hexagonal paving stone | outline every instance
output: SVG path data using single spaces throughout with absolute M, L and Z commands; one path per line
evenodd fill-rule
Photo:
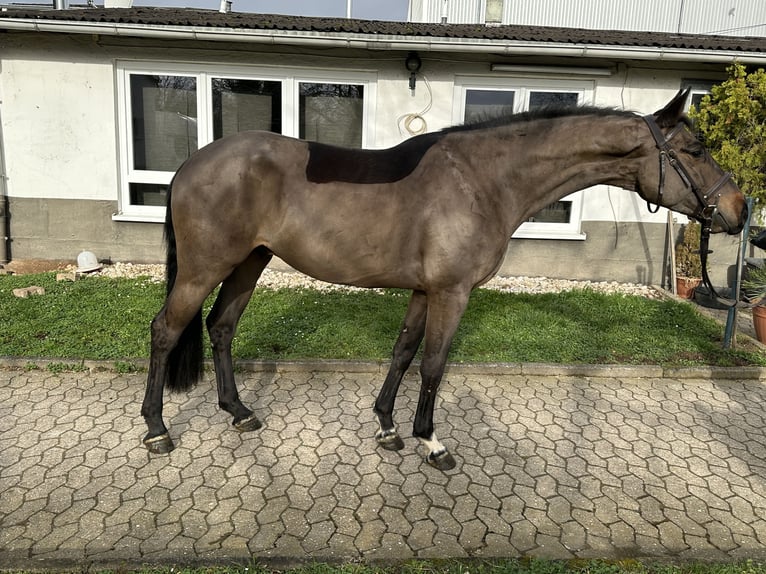
M 766 388 L 759 380 L 616 379 L 603 369 L 603 376 L 541 375 L 463 370 L 446 374 L 435 418 L 439 436 L 457 457 L 458 467 L 444 474 L 422 463 L 423 447 L 409 435 L 420 388 L 416 371 L 405 376 L 395 412 L 406 447 L 397 453 L 377 449 L 373 436 L 378 424 L 370 408 L 386 370 L 371 364 L 369 372 L 357 365 L 348 371 L 290 369 L 238 374 L 242 398 L 256 408 L 265 428 L 240 435 L 218 408 L 213 375 L 186 395 L 168 395 L 163 413 L 177 448 L 168 455 L 149 455 L 140 443 L 146 427 L 138 414 L 145 376 L 0 371 L 0 561 L 22 569 L 28 559 L 38 566 L 70 555 L 86 561 L 160 560 L 166 551 L 190 558 L 240 557 L 369 560 L 438 556 L 541 556 L 561 558 L 642 554 L 723 560 L 766 555 L 766 493 L 763 488 Z

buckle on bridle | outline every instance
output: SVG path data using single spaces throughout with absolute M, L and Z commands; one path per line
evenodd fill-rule
M 717 204 L 709 204 L 700 210 L 700 218 L 703 223 L 703 226 L 710 228 L 712 228 L 712 222 L 715 215 L 718 209 Z

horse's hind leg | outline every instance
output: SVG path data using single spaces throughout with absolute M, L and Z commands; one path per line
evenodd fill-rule
M 146 389 L 141 411 L 149 431 L 142 441 L 149 451 L 156 454 L 164 454 L 173 450 L 174 446 L 162 418 L 164 388 L 167 382 L 172 389 L 174 384 L 179 385 L 178 379 L 168 379 L 172 353 L 180 343 L 194 345 L 194 339 L 201 334 L 201 320 L 200 309 L 211 288 L 203 286 L 195 286 L 187 282 L 180 282 L 173 288 L 163 307 L 151 323 L 151 348 L 149 370 Z M 199 366 L 191 366 L 181 374 L 190 376 L 195 380 Z M 191 387 L 197 380 L 183 381 L 183 387 Z M 189 335 L 184 341 L 182 337 L 187 331 Z M 201 357 L 193 359 L 201 365 Z
M 393 411 L 395 401 L 401 381 L 411 362 L 422 340 L 425 328 L 427 303 L 425 292 L 420 291 L 413 291 L 405 318 L 393 351 L 392 361 L 387 375 L 374 406 L 374 410 L 379 420 L 380 428 L 375 437 L 380 446 L 388 450 L 399 450 L 405 446 L 394 426 L 393 419 Z
M 261 423 L 249 408 L 243 405 L 239 397 L 234 376 L 231 347 L 237 324 L 251 296 L 258 279 L 271 258 L 271 253 L 261 247 L 252 252 L 244 262 L 239 265 L 223 283 L 214 305 L 206 321 L 211 341 L 220 407 L 232 415 L 235 428 L 241 432 L 256 430 L 261 427 Z

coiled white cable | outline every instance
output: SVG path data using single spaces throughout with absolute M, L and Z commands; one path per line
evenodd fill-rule
M 426 132 L 428 128 L 427 121 L 423 116 L 429 112 L 432 107 L 433 101 L 433 96 L 430 84 L 426 76 L 418 74 L 422 79 L 428 94 L 428 104 L 419 112 L 414 112 L 402 115 L 397 120 L 398 128 L 401 135 L 405 135 L 405 132 L 412 136 L 422 134 Z

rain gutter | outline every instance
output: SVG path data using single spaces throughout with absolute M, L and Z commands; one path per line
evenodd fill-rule
M 432 37 L 283 30 L 274 31 L 228 28 L 212 28 L 192 26 L 158 26 L 93 22 L 63 22 L 32 19 L 0 18 L 0 29 L 73 34 L 90 34 L 114 36 L 221 42 L 246 42 L 270 45 L 282 45 L 336 47 L 371 50 L 400 50 L 404 51 L 482 53 L 497 55 L 517 55 L 534 53 L 538 55 L 681 62 L 730 63 L 736 61 L 746 64 L 766 64 L 766 54 L 729 50 L 691 49 L 663 47 L 638 47 L 520 41 L 464 38 Z

